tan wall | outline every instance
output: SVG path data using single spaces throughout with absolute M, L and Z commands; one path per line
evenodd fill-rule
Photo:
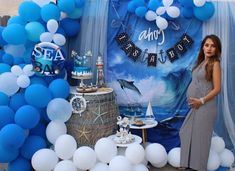
M 0 0 L 0 16 L 9 15 L 11 16 L 18 15 L 18 7 L 21 2 L 23 2 L 23 0 Z

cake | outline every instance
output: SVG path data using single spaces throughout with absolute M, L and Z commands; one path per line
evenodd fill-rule
M 118 122 L 117 123 L 119 127 L 119 129 L 116 133 L 113 139 L 114 142 L 120 144 L 126 144 L 131 143 L 135 141 L 135 139 L 134 135 L 129 132 L 129 125 L 130 123 L 128 118 L 124 117 L 123 120 L 120 116 L 116 119 L 118 119 Z
M 72 69 L 74 70 L 70 73 L 72 73 L 72 77 L 74 78 L 83 79 L 88 79 L 92 77 L 91 67 L 83 66 L 77 66 L 76 68 L 76 66 Z

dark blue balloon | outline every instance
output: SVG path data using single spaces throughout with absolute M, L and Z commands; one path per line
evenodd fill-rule
M 42 123 L 39 123 L 37 126 L 30 130 L 30 135 L 34 135 L 39 136 L 46 139 L 46 125 Z
M 8 105 L 9 103 L 9 97 L 4 93 L 0 91 L 0 106 L 4 105 Z
M 43 148 L 46 148 L 47 147 L 46 142 L 42 137 L 38 136 L 32 136 L 34 135 L 27 137 L 27 140 L 26 138 L 25 142 L 21 148 L 20 152 L 23 157 L 30 160 L 35 152 Z
M 24 44 L 26 42 L 27 38 L 27 34 L 25 29 L 24 26 L 23 26 L 19 24 L 12 24 L 8 25 L 3 31 L 2 34 L 3 39 L 9 44 L 17 45 L 22 44 Z
M 192 7 L 182 7 L 181 10 L 182 15 L 186 18 L 192 18 L 194 16 L 193 9 Z
M 61 21 L 61 25 L 65 32 L 67 36 L 71 37 L 77 35 L 78 32 L 80 28 L 80 25 L 78 21 L 77 20 L 69 19 L 71 18 L 66 18 L 62 20 Z
M 9 65 L 4 63 L 0 63 L 0 74 L 7 72 L 10 72 L 11 70 L 11 66 Z
M 20 156 L 18 158 L 8 164 L 8 171 L 32 171 L 32 168 L 30 160 L 28 160 Z
M 2 128 L 0 132 L 0 143 L 3 147 L 11 149 L 16 149 L 20 148 L 23 144 L 25 140 L 25 135 L 24 131 L 19 125 L 15 124 L 8 124 Z
M 49 86 L 50 91 L 51 91 L 54 98 L 62 98 L 66 99 L 69 95 L 70 91 L 70 87 L 67 81 L 63 79 L 55 79 L 57 80 L 52 81 Z
M 41 9 L 41 18 L 44 19 L 42 20 L 46 22 L 50 20 L 50 19 L 54 19 L 58 21 L 60 18 L 60 11 L 59 9 L 55 4 L 51 3 L 49 4 L 44 5 Z
M 25 129 L 29 129 L 33 128 L 39 123 L 40 119 L 40 114 L 38 110 L 34 107 L 29 105 L 25 105 L 21 107 L 16 111 L 15 116 L 15 123 L 16 123 L 21 126 L 21 127 Z
M 205 21 L 209 19 L 214 15 L 215 9 L 214 4 L 211 2 L 207 2 L 201 7 L 196 7 L 192 8 L 194 9 L 194 15 L 198 20 Z
M 24 93 L 19 93 L 21 92 L 17 93 L 12 96 L 11 95 L 9 106 L 15 111 L 17 111 L 21 106 L 22 108 L 22 106 L 27 104 L 24 97 Z
M 13 123 L 14 123 L 14 114 L 15 114 L 14 112 L 10 107 L 6 106 L 0 106 L 0 130 L 5 126 L 8 124 Z
M 179 4 L 180 2 L 181 6 L 188 7 L 194 7 L 194 3 L 193 0 L 179 0 Z
M 46 107 L 49 102 L 52 98 L 52 95 L 49 89 L 46 87 L 40 84 L 33 84 L 26 88 L 25 93 L 25 99 L 27 103 L 31 105 L 39 108 L 43 108 Z
M 136 8 L 135 13 L 138 17 L 144 17 L 147 12 L 147 8 L 145 6 L 141 6 L 141 7 Z
M 0 142 L 0 163 L 6 163 L 10 162 L 14 160 L 18 157 L 19 153 L 19 150 L 18 149 L 14 149 L 10 148 L 11 149 L 2 146 Z
M 85 0 L 75 0 L 75 3 L 76 7 L 80 8 L 81 7 L 85 5 Z
M 7 42 L 3 39 L 2 35 L 3 29 L 4 31 L 4 27 L 0 26 L 0 46 L 3 46 L 7 44 Z
M 45 86 L 46 88 L 48 86 L 47 82 L 42 78 L 44 77 L 33 76 L 32 78 L 31 76 L 30 83 L 31 85 L 36 84 L 40 84 Z
M 20 4 L 18 12 L 20 16 L 21 16 L 23 20 L 28 21 L 35 21 L 39 19 L 40 17 L 40 13 L 41 9 L 40 6 L 39 6 L 35 3 L 31 1 L 25 1 Z
M 75 1 L 73 0 L 58 0 L 57 3 L 58 6 L 60 10 L 68 14 L 72 13 L 75 8 Z
M 13 63 L 15 65 L 21 64 L 24 63 L 24 58 L 20 57 L 15 57 Z
M 149 9 L 154 11 L 159 7 L 161 6 L 161 1 L 157 0 L 150 0 L 148 3 L 148 7 Z

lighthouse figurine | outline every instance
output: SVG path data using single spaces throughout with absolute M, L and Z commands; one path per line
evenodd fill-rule
M 96 64 L 97 70 L 96 85 L 99 87 L 103 87 L 105 86 L 104 79 L 103 65 L 103 61 L 101 56 L 99 55 L 97 58 Z

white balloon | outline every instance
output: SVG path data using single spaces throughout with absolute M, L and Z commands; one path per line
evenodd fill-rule
M 45 5 L 50 3 L 50 0 L 33 0 L 33 2 L 34 2 L 40 6 L 41 7 Z
M 132 166 L 130 162 L 126 157 L 122 156 L 116 156 L 110 161 L 109 166 L 109 171 L 132 171 Z
M 198 7 L 199 7 L 203 6 L 206 2 L 206 0 L 193 0 L 194 5 Z
M 178 7 L 172 6 L 167 9 L 167 13 L 170 17 L 175 18 L 179 17 L 180 15 L 180 11 Z
M 46 134 L 48 141 L 52 143 L 53 144 L 55 144 L 56 139 L 60 136 L 67 133 L 67 128 L 64 122 L 57 120 L 53 121 L 51 121 L 47 126 L 46 130 Z
M 53 150 L 49 149 L 41 149 L 39 150 L 35 153 L 34 154 L 31 160 L 32 165 L 35 170 L 40 171 L 49 171 L 53 170 L 56 164 L 57 164 L 59 159 L 58 158 L 56 155 L 56 154 Z
M 146 166 L 142 164 L 138 164 L 138 165 L 133 166 L 133 170 L 131 171 L 149 171 L 149 170 Z
M 40 41 L 43 42 L 51 42 L 53 39 L 53 34 L 49 32 L 45 32 L 41 34 L 40 37 Z
M 159 16 L 158 16 L 156 20 L 156 23 L 158 27 L 160 30 L 164 30 L 168 27 L 168 23 L 166 19 Z
M 173 0 L 163 0 L 162 2 L 164 6 L 168 7 L 173 4 Z
M 177 147 L 172 149 L 171 149 L 168 154 L 168 162 L 171 166 L 176 167 L 180 167 L 180 158 L 181 148 Z
M 207 170 L 209 171 L 213 171 L 219 168 L 220 164 L 220 160 L 218 155 L 215 151 L 211 150 L 210 150 L 207 166 Z
M 14 45 L 8 44 L 4 46 L 4 49 L 5 53 L 12 55 L 14 57 L 20 57 L 24 55 L 25 50 L 25 46 L 23 45 Z
M 155 164 L 157 163 L 152 163 L 150 164 L 157 168 L 161 168 L 165 166 L 167 163 L 167 157 L 165 160 L 161 161 L 162 162 Z
M 19 76 L 23 74 L 23 72 L 22 68 L 18 65 L 15 65 L 11 67 L 11 71 L 14 75 Z
M 72 158 L 72 157 L 74 153 L 77 148 L 77 144 L 76 141 L 73 136 L 66 134 L 59 136 L 56 141 L 55 144 L 54 148 L 55 152 L 59 158 L 64 159 L 64 160 Z
M 73 161 L 76 166 L 78 169 L 87 170 L 93 168 L 96 163 L 96 155 L 95 151 L 91 148 L 86 146 L 83 146 L 79 148 L 74 152 L 73 159 Z
M 2 73 L 0 76 L 0 91 L 8 95 L 9 96 L 10 96 L 16 93 L 19 89 L 19 87 L 17 83 L 17 75 L 16 77 L 13 73 L 9 72 L 4 72 L 6 73 Z
M 167 161 L 167 153 L 165 149 L 161 144 L 157 143 L 153 143 L 149 145 L 148 145 L 145 150 L 146 158 L 149 162 L 156 164 L 164 163 L 164 161 Z M 152 152 L 155 151 L 155 153 Z
M 148 11 L 147 12 L 145 15 L 146 20 L 151 21 L 152 21 L 156 20 L 157 14 L 154 12 L 150 10 Z
M 135 164 L 133 165 L 139 164 L 144 160 L 145 156 L 145 151 L 143 147 L 139 144 L 133 144 L 129 146 L 128 146 L 125 152 L 125 155 L 128 160 L 133 164 Z
M 34 75 L 34 73 L 35 73 L 33 69 L 33 65 L 32 64 L 28 64 L 24 66 L 23 71 L 25 75 L 29 76 L 29 77 Z
M 125 156 L 126 147 L 120 147 L 116 148 L 118 149 L 117 155 L 120 155 Z
M 25 88 L 29 86 L 30 84 L 30 80 L 28 76 L 26 75 L 20 75 L 17 79 L 17 85 L 22 88 Z
M 113 157 L 117 155 L 117 148 L 114 142 L 108 138 L 102 138 L 98 140 L 95 145 L 94 149 L 96 153 L 97 157 L 101 162 L 105 163 L 109 163 Z
M 96 163 L 96 164 L 92 169 L 91 167 L 90 171 L 109 171 L 108 165 L 103 163 Z
M 166 12 L 166 8 L 164 7 L 159 7 L 158 9 L 157 7 L 156 14 L 158 15 L 162 15 Z
M 53 34 L 56 33 L 56 32 L 58 28 L 58 22 L 54 19 L 50 19 L 47 23 L 47 28 L 49 32 Z
M 55 34 L 54 33 L 53 38 L 54 43 L 60 46 L 63 46 L 66 42 L 66 41 L 65 37 L 61 34 Z
M 77 171 L 77 169 L 73 162 L 70 160 L 63 160 L 58 163 L 56 165 L 54 169 L 54 171 Z
M 72 113 L 72 107 L 70 103 L 66 100 L 62 98 L 55 98 L 49 102 L 47 106 L 47 114 L 50 120 L 59 120 L 63 122 L 66 122 L 71 117 Z
M 230 167 L 234 161 L 234 157 L 233 153 L 229 150 L 228 149 L 224 149 L 220 154 L 220 156 L 219 154 L 221 166 L 226 167 Z
M 213 138 L 212 136 L 211 143 L 211 150 L 212 150 L 218 153 L 218 154 L 222 152 L 225 148 L 225 144 L 224 140 L 220 137 L 218 136 L 214 136 Z

